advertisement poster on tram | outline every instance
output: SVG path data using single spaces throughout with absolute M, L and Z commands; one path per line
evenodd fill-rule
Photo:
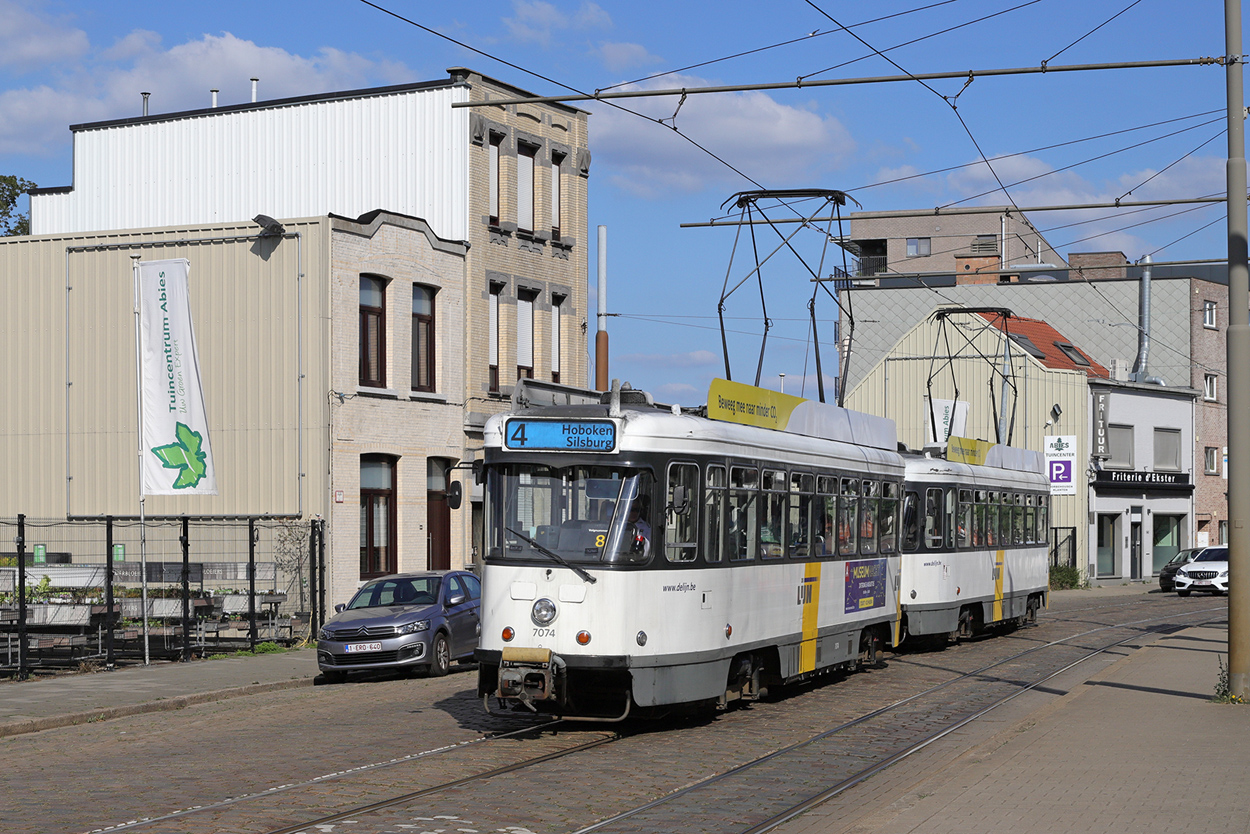
M 884 607 L 886 593 L 887 559 L 869 559 L 845 562 L 845 597 L 844 614 Z

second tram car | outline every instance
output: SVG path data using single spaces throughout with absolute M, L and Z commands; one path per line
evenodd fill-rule
M 984 465 L 957 463 L 938 457 L 907 454 L 903 519 L 901 608 L 905 635 L 966 637 L 987 626 L 1002 623 L 1022 625 L 1048 604 L 1049 483 L 1042 471 L 1041 454 L 994 445 Z

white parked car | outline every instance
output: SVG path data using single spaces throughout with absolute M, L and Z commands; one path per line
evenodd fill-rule
M 1228 546 L 1213 546 L 1205 549 L 1191 562 L 1178 570 L 1175 576 L 1175 588 L 1179 596 L 1186 597 L 1193 591 L 1202 591 L 1214 593 L 1226 593 L 1228 588 Z

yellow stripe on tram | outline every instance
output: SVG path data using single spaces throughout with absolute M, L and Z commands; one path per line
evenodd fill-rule
M 799 590 L 799 599 L 802 609 L 802 639 L 799 658 L 800 672 L 810 672 L 816 668 L 816 654 L 818 631 L 818 615 L 819 609 L 821 562 L 816 562 L 807 562 L 803 583 Z
M 1004 567 L 1005 551 L 1000 549 L 996 552 L 994 574 L 995 593 L 993 606 L 992 619 L 995 622 L 1003 620 L 1003 605 Z

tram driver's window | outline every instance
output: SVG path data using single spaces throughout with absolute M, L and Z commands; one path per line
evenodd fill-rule
M 704 561 L 710 563 L 721 562 L 725 533 L 724 518 L 726 502 L 726 489 L 727 483 L 725 466 L 709 465 L 706 471 L 706 486 L 704 496 Z
M 903 551 L 908 552 L 914 552 L 919 549 L 920 541 L 920 514 L 919 510 L 920 496 L 916 491 L 907 491 L 904 496 L 902 524 L 903 538 Z
M 927 549 L 936 550 L 941 549 L 943 544 L 942 525 L 943 490 L 939 488 L 926 490 L 924 530 L 925 528 L 925 545 Z
M 731 561 L 743 561 L 753 559 L 758 547 L 758 469 L 735 466 L 730 469 L 730 483 L 728 525 L 729 557 Z
M 694 562 L 697 553 L 699 468 L 696 464 L 684 463 L 669 464 L 665 519 L 665 555 L 669 562 Z

